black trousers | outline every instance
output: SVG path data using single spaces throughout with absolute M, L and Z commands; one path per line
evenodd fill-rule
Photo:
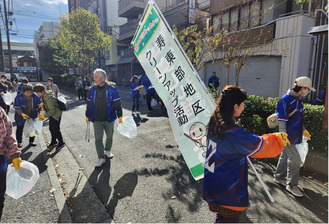
M 7 115 L 8 115 L 8 114 L 10 110 L 10 105 L 6 105 L 7 107 L 5 111 Z
M 84 89 L 83 92 L 84 93 L 83 98 L 85 101 L 87 98 L 88 90 Z
M 83 94 L 84 89 L 82 88 L 80 88 L 76 91 L 78 91 L 78 96 L 79 100 L 82 99 L 83 99 L 84 92 Z
M 51 135 L 51 145 L 56 143 L 56 141 L 57 139 L 60 146 L 63 142 L 62 133 L 61 135 L 60 129 L 60 125 L 61 117 L 58 121 L 52 117 L 49 117 L 49 128 Z
M 147 93 L 146 97 L 148 110 L 150 111 L 154 110 L 153 109 L 151 106 L 152 95 L 148 95 Z
M 16 134 L 16 138 L 18 143 L 22 143 L 22 137 L 23 133 L 24 125 L 23 126 L 19 125 L 17 125 Z M 29 140 L 30 143 L 34 142 L 35 137 L 30 137 Z
M 1 219 L 2 213 L 4 205 L 5 196 L 6 186 L 6 169 L 0 172 L 0 221 Z

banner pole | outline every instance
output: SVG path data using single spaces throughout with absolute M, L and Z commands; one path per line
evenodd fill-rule
M 267 187 L 261 178 L 254 166 L 248 156 L 246 157 L 249 163 L 257 177 L 265 191 L 269 198 L 271 202 L 275 202 L 274 198 L 272 196 L 268 190 Z

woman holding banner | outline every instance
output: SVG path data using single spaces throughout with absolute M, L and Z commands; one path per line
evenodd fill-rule
M 226 86 L 220 96 L 215 110 L 208 124 L 207 148 L 205 164 L 203 197 L 208 203 L 209 209 L 217 214 L 215 222 L 239 222 L 239 218 L 242 211 L 246 210 L 248 205 L 248 193 L 247 189 L 248 183 L 248 166 L 247 157 L 258 158 L 265 158 L 276 157 L 283 151 L 283 147 L 290 144 L 285 133 L 280 133 L 266 134 L 262 136 L 258 136 L 250 133 L 235 124 L 235 119 L 240 116 L 244 108 L 244 102 L 247 98 L 246 91 L 237 86 Z

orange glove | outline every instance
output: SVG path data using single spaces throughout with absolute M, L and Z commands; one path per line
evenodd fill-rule
M 272 133 L 274 134 L 281 138 L 284 148 L 285 147 L 288 145 L 290 145 L 290 142 L 288 138 L 287 137 L 288 135 L 286 133 L 282 132 L 278 132 L 276 133 Z
M 138 88 L 140 89 L 144 87 L 144 85 L 140 85 Z
M 11 167 L 13 167 L 17 170 L 19 170 L 21 168 L 22 162 L 21 158 L 20 157 L 12 159 L 12 163 Z
M 118 118 L 119 122 L 118 120 L 119 125 L 121 123 L 123 123 L 123 121 L 122 117 L 120 117 Z
M 76 87 L 76 90 L 78 90 L 78 87 Z
M 86 117 L 86 123 L 89 124 L 90 122 L 88 117 Z
M 4 92 L 0 92 L 0 95 L 4 95 Z
M 38 119 L 41 121 L 45 120 L 46 117 L 40 113 L 38 115 Z
M 308 140 L 311 140 L 311 136 L 309 132 L 306 130 L 304 131 L 303 132 L 303 136 L 308 138 Z
M 44 108 L 43 104 L 39 104 L 38 107 L 42 110 L 44 110 Z
M 23 118 L 24 119 L 26 120 L 30 118 L 29 117 L 27 114 L 23 113 L 21 115 Z

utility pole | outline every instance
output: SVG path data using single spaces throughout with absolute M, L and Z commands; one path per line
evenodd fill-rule
M 8 16 L 6 4 L 6 0 L 3 0 L 4 6 L 5 25 L 6 27 L 7 42 L 8 48 L 9 64 L 10 73 L 11 75 L 11 79 L 13 79 L 13 72 L 12 57 L 11 53 L 10 40 L 8 24 Z

